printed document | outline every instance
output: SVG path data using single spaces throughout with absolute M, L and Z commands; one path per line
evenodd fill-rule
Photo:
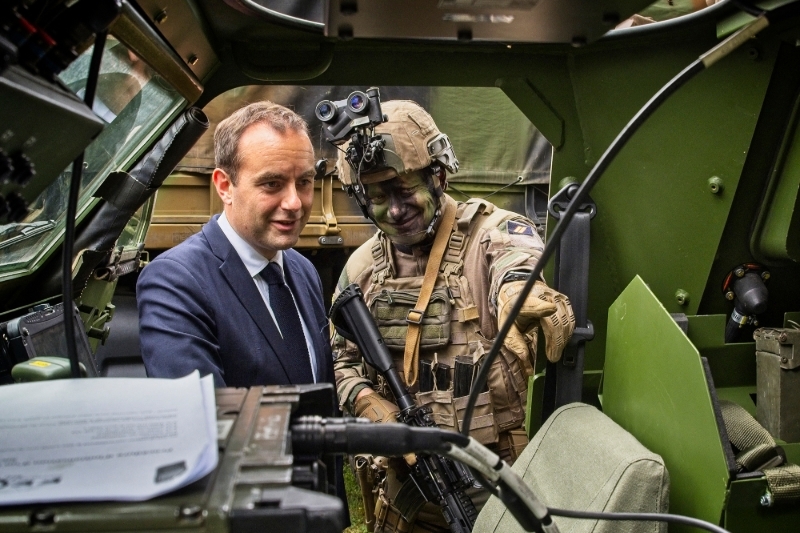
M 118 378 L 69 379 L 11 385 L 0 388 L 0 505 L 71 501 L 121 500 L 126 501 L 144 500 L 180 488 L 210 473 L 218 462 L 215 395 L 211 375 L 201 379 L 195 372 L 181 379 Z

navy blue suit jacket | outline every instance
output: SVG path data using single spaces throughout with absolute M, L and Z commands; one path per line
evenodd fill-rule
M 251 276 L 218 224 L 216 215 L 196 234 L 172 249 L 160 255 L 144 268 L 137 283 L 137 298 L 140 317 L 140 337 L 142 353 L 148 376 L 172 378 L 182 377 L 196 369 L 203 375 L 213 374 L 216 387 L 245 387 L 264 385 L 300 384 L 300 378 L 292 373 L 281 337 Z M 333 365 L 320 278 L 310 262 L 295 250 L 285 250 L 284 255 L 284 274 L 311 335 L 317 362 L 317 381 L 334 383 Z M 290 334 L 287 340 L 296 342 L 298 337 Z

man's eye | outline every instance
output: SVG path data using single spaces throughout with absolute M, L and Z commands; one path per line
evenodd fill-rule
M 307 188 L 314 185 L 314 180 L 310 178 L 303 178 L 297 182 L 297 187 L 303 188 Z
M 268 189 L 273 190 L 280 188 L 282 184 L 280 181 L 270 181 L 264 183 L 264 187 Z
M 374 196 L 370 196 L 369 199 L 372 203 L 377 204 L 383 203 L 386 199 L 386 195 L 376 195 Z

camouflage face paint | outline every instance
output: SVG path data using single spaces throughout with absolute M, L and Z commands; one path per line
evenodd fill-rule
M 434 218 L 437 205 L 432 179 L 428 177 L 421 171 L 417 171 L 388 180 L 365 186 L 368 201 L 368 211 L 375 223 L 389 238 L 421 234 L 420 241 L 428 226 Z

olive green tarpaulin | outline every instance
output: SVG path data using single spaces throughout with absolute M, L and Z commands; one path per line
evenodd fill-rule
M 552 151 L 551 146 L 509 99 L 497 88 L 448 87 L 440 88 L 415 87 L 380 87 L 382 101 L 393 99 L 411 99 L 428 109 L 440 129 L 450 137 L 461 165 L 459 173 L 450 177 L 453 182 L 491 183 L 501 185 L 512 183 L 521 175 L 523 184 L 548 183 Z M 314 107 L 321 99 L 342 100 L 354 90 L 365 90 L 366 87 L 247 86 L 230 90 L 211 101 L 204 109 L 211 122 L 209 129 L 178 167 L 179 170 L 208 173 L 214 168 L 213 132 L 219 122 L 241 107 L 260 100 L 270 100 L 293 109 L 304 117 L 309 125 L 317 156 L 333 159 L 337 152 L 322 138 L 320 122 L 314 115 Z

